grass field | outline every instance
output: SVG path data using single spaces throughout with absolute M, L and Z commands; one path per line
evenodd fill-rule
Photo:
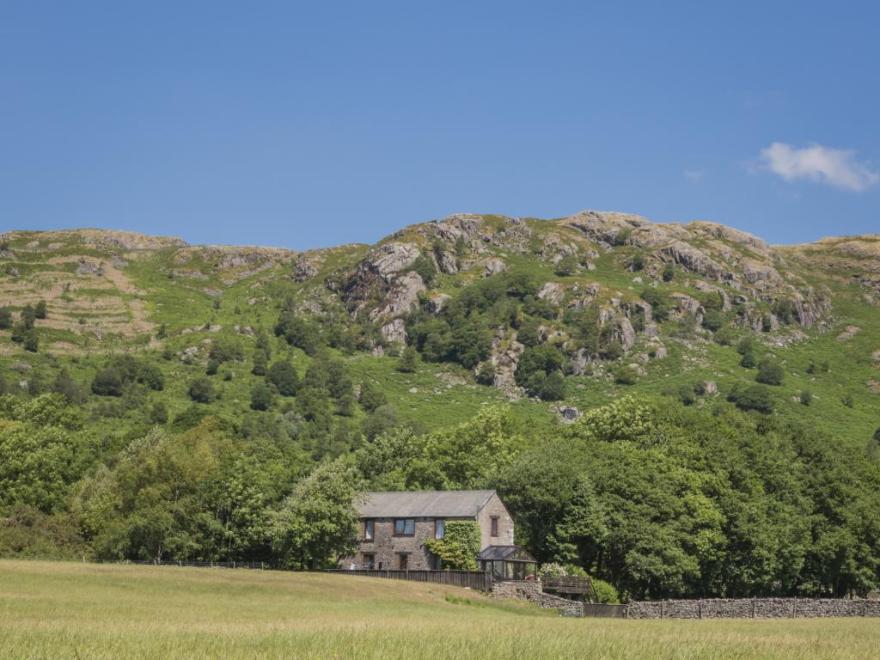
M 254 658 L 696 658 L 875 658 L 880 648 L 880 621 L 860 619 L 769 621 L 638 621 L 564 618 L 517 603 L 496 603 L 457 588 L 334 575 L 141 567 L 42 562 L 0 561 L 0 658 Z

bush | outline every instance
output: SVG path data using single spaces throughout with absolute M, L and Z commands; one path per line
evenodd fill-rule
M 426 285 L 430 286 L 436 276 L 436 269 L 433 260 L 421 253 L 412 264 L 411 270 L 418 274 Z
M 678 397 L 685 406 L 693 405 L 696 401 L 695 391 L 693 386 L 683 384 L 678 387 Z
M 620 604 L 620 599 L 619 594 L 616 588 L 611 584 L 603 580 L 596 578 L 592 578 L 592 583 L 596 598 L 596 602 L 607 604 Z
M 10 329 L 13 324 L 11 311 L 9 307 L 2 307 L 0 310 L 0 329 Z
M 36 315 L 34 308 L 29 304 L 24 306 L 21 312 L 21 320 L 25 328 L 29 330 L 33 328 L 35 323 Z
M 124 383 L 121 372 L 117 369 L 113 367 L 106 367 L 98 372 L 95 376 L 91 385 L 91 389 L 94 394 L 101 396 L 113 396 L 118 397 L 123 394 Z
M 655 289 L 650 287 L 644 289 L 641 294 L 642 299 L 646 302 L 651 305 L 653 318 L 659 322 L 665 321 L 668 317 L 670 312 L 670 303 L 668 298 Z
M 378 408 L 387 404 L 387 399 L 382 389 L 371 381 L 364 381 L 361 386 L 359 397 L 359 402 L 361 406 L 366 412 L 371 413 Z
M 403 373 L 414 373 L 418 367 L 419 356 L 415 347 L 410 345 L 405 347 L 400 358 L 397 366 L 397 370 Z
M 571 276 L 576 272 L 579 265 L 578 258 L 574 255 L 567 255 L 562 257 L 555 267 L 554 273 L 559 276 Z
M 31 329 L 25 333 L 23 342 L 23 346 L 26 351 L 37 353 L 38 352 L 39 344 L 39 339 L 35 330 Z
M 490 386 L 494 384 L 496 373 L 494 365 L 488 361 L 481 364 L 476 374 L 476 381 L 480 384 Z
M 565 392 L 560 392 L 560 388 L 564 389 L 564 383 L 561 379 L 561 372 L 565 363 L 565 357 L 556 347 L 548 345 L 541 345 L 535 347 L 527 348 L 521 355 L 515 374 L 516 383 L 525 388 L 530 394 L 543 397 L 547 396 L 561 398 Z M 558 374 L 547 384 L 548 378 L 555 373 Z
M 614 377 L 616 383 L 622 385 L 634 385 L 638 380 L 638 375 L 635 369 L 631 366 L 627 365 L 628 366 L 623 366 L 615 370 Z
M 812 402 L 813 398 L 812 393 L 808 390 L 802 390 L 799 396 L 799 400 L 802 405 L 806 406 L 810 406 Z
M 723 322 L 723 316 L 721 312 L 714 309 L 710 309 L 705 312 L 702 322 L 702 326 L 706 329 L 714 333 L 721 329 Z
M 273 400 L 272 391 L 266 383 L 258 382 L 253 387 L 251 391 L 251 400 L 250 405 L 253 410 L 260 411 L 265 411 L 272 407 Z
M 675 267 L 671 264 L 667 264 L 664 268 L 662 272 L 662 280 L 667 283 L 673 280 L 675 275 Z
M 784 378 L 784 372 L 780 364 L 771 358 L 763 358 L 758 366 L 758 373 L 756 377 L 757 382 L 768 385 L 778 386 L 782 385 Z
M 40 300 L 36 305 L 34 309 L 34 314 L 36 319 L 47 319 L 47 304 L 45 300 Z
M 188 394 L 191 399 L 196 402 L 205 404 L 213 402 L 216 398 L 216 392 L 212 381 L 206 377 L 199 377 L 192 381 L 188 388 Z
M 251 372 L 253 375 L 262 376 L 266 376 L 268 365 L 268 358 L 266 354 L 263 350 L 258 349 L 254 352 L 253 365 Z
M 288 397 L 295 395 L 300 383 L 298 374 L 295 368 L 290 362 L 284 361 L 280 361 L 273 364 L 269 369 L 265 379 L 275 387 L 280 395 Z
M 743 410 L 752 410 L 767 414 L 772 413 L 774 408 L 773 403 L 772 396 L 768 388 L 761 385 L 754 385 L 741 389 L 733 389 L 727 399 L 731 400 L 739 408 Z
M 747 352 L 742 354 L 742 357 L 740 362 L 740 366 L 744 368 L 750 369 L 755 367 L 756 363 L 756 358 L 752 352 Z
M 169 418 L 167 408 L 163 402 L 155 402 L 150 410 L 149 419 L 152 424 L 164 425 L 167 423 Z
M 633 258 L 630 265 L 631 271 L 638 272 L 643 270 L 645 265 L 644 257 L 640 254 L 636 254 Z

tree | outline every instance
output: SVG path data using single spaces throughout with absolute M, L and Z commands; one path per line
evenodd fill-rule
M 361 385 L 359 397 L 359 402 L 361 406 L 366 412 L 370 413 L 387 403 L 387 399 L 382 389 L 371 380 L 366 380 Z
M 69 404 L 79 404 L 83 402 L 84 398 L 82 390 L 75 380 L 71 377 L 66 369 L 62 368 L 56 376 L 52 386 L 52 391 L 63 396 Z
M 94 394 L 101 396 L 113 396 L 117 397 L 122 396 L 124 383 L 121 372 L 115 367 L 109 366 L 97 372 L 91 384 L 91 389 Z
M 40 300 L 36 305 L 34 309 L 34 314 L 36 319 L 47 319 L 47 304 L 45 300 Z
M 777 386 L 782 385 L 784 378 L 784 372 L 782 366 L 773 359 L 766 357 L 758 365 L 758 373 L 756 377 L 757 382 L 764 384 Z
M 417 369 L 419 358 L 418 352 L 414 346 L 410 345 L 405 347 L 398 362 L 397 370 L 403 373 L 414 373 Z
M 26 330 L 29 330 L 33 328 L 35 323 L 36 315 L 34 308 L 29 304 L 23 307 L 21 311 L 21 320 Z
M 257 382 L 253 387 L 251 391 L 251 400 L 250 405 L 253 410 L 261 411 L 265 411 L 271 408 L 273 401 L 272 390 L 263 382 Z
M 25 333 L 23 344 L 24 350 L 31 352 L 37 352 L 39 347 L 39 339 L 35 329 L 31 329 Z
M 167 423 L 169 418 L 167 408 L 163 402 L 159 401 L 159 402 L 154 403 L 150 411 L 149 419 L 151 423 L 159 425 L 164 425 Z
M 743 410 L 753 410 L 767 414 L 772 413 L 774 408 L 771 394 L 767 387 L 760 385 L 753 385 L 741 390 L 733 389 L 728 397 L 739 408 Z
M 565 356 L 554 346 L 543 344 L 538 346 L 527 348 L 522 354 L 518 363 L 515 377 L 517 384 L 525 388 L 530 394 L 541 397 L 548 396 L 553 397 L 560 394 L 560 383 L 558 377 L 554 377 L 550 384 L 546 382 L 552 374 L 557 373 L 560 378 L 565 362 Z
M 464 570 L 473 571 L 477 569 L 477 556 L 480 550 L 481 541 L 480 530 L 476 522 L 471 520 L 451 520 L 446 522 L 443 537 L 439 539 L 430 539 L 425 542 L 425 547 L 436 557 L 441 561 L 442 568 L 448 570 Z
M 417 273 L 422 279 L 427 286 L 430 286 L 436 275 L 436 269 L 433 260 L 429 257 L 420 253 L 411 266 L 411 270 Z
M 274 517 L 271 531 L 273 552 L 288 566 L 303 569 L 312 569 L 333 565 L 338 558 L 353 553 L 357 546 L 357 534 L 358 520 L 353 504 L 356 496 L 361 489 L 361 480 L 356 471 L 341 459 L 317 468 L 307 477 L 295 485 L 292 493 L 283 502 Z
M 264 376 L 267 374 L 268 360 L 267 353 L 259 349 L 254 352 L 253 365 L 251 372 L 253 375 Z
M 756 359 L 754 355 L 755 354 L 750 351 L 743 353 L 740 362 L 740 366 L 744 368 L 750 369 L 756 367 Z
M 206 377 L 200 377 L 192 380 L 188 388 L 188 394 L 191 399 L 196 402 L 205 404 L 213 402 L 216 398 L 216 392 L 212 381 Z
M 279 361 L 272 364 L 267 373 L 266 378 L 268 382 L 275 386 L 279 394 L 286 397 L 295 395 L 300 384 L 298 374 L 294 366 L 289 361 Z
M 675 267 L 671 264 L 666 264 L 662 272 L 662 280 L 667 283 L 673 280 L 675 276 Z

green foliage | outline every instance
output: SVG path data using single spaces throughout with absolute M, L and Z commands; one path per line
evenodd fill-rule
M 187 392 L 190 398 L 195 402 L 205 404 L 213 402 L 216 398 L 217 394 L 212 381 L 208 378 L 204 377 L 199 377 L 190 382 Z
M 562 257 L 557 263 L 554 270 L 555 274 L 559 276 L 571 276 L 576 272 L 579 266 L 579 262 L 577 256 L 573 254 L 569 254 Z
M 294 366 L 289 361 L 279 361 L 272 364 L 266 375 L 266 380 L 274 386 L 280 395 L 287 397 L 294 396 L 299 386 L 299 376 Z
M 758 365 L 758 373 L 756 377 L 757 382 L 768 385 L 778 386 L 783 384 L 784 378 L 784 372 L 782 366 L 776 361 L 771 358 L 767 357 L 760 361 Z
M 728 396 L 728 400 L 736 404 L 737 407 L 743 410 L 751 410 L 767 414 L 772 413 L 774 409 L 774 405 L 772 396 L 768 388 L 762 385 L 751 385 L 744 388 L 733 388 Z
M 293 310 L 287 309 L 282 312 L 274 328 L 276 336 L 282 337 L 292 346 L 300 348 L 310 355 L 315 355 L 320 347 L 320 333 L 317 325 L 311 320 L 296 314 Z
M 549 345 L 540 345 L 527 348 L 520 357 L 515 374 L 516 383 L 525 388 L 528 393 L 546 400 L 558 400 L 564 397 L 565 384 L 561 379 L 566 360 L 564 355 L 556 347 Z
M 440 559 L 442 567 L 449 570 L 477 570 L 477 556 L 480 550 L 481 542 L 480 529 L 475 521 L 467 520 L 450 520 L 445 523 L 444 537 L 440 539 L 430 539 L 425 542 L 425 547 L 435 556 Z
M 371 380 L 366 380 L 361 385 L 359 396 L 359 402 L 362 408 L 369 413 L 386 404 L 387 400 L 385 394 L 379 386 Z
M 641 293 L 641 298 L 646 302 L 651 305 L 653 318 L 660 322 L 664 321 L 668 318 L 671 308 L 669 299 L 656 288 L 647 287 Z
M 24 349 L 29 352 L 35 353 L 38 352 L 39 346 L 39 339 L 35 330 L 31 329 L 25 333 L 22 344 Z
M 635 385 L 638 381 L 638 374 L 635 368 L 630 365 L 623 365 L 614 370 L 614 379 L 617 384 L 624 385 Z
M 813 398 L 812 392 L 809 390 L 802 390 L 799 395 L 799 401 L 802 405 L 806 406 L 810 406 L 812 404 Z
M 612 584 L 598 578 L 592 578 L 592 583 L 596 598 L 596 602 L 608 604 L 620 604 L 620 597 L 618 592 Z
M 704 314 L 702 322 L 702 326 L 706 329 L 714 333 L 719 331 L 722 328 L 724 320 L 721 312 L 715 309 L 709 309 Z
M 105 367 L 97 372 L 92 382 L 91 389 L 94 394 L 101 396 L 112 396 L 119 397 L 123 395 L 128 387 L 136 383 L 142 384 L 154 391 L 160 391 L 164 389 L 164 378 L 160 369 L 154 364 L 144 361 L 140 361 L 130 356 L 118 356 L 110 360 Z
M 47 308 L 47 304 L 45 300 L 41 300 L 34 306 L 34 318 L 43 320 L 47 318 L 48 312 Z
M 420 254 L 413 263 L 410 269 L 418 274 L 427 286 L 430 286 L 436 277 L 436 268 L 432 259 L 424 254 Z
M 353 506 L 354 499 L 360 488 L 360 479 L 354 470 L 343 461 L 337 461 L 318 468 L 308 477 L 299 483 L 289 497 L 285 499 L 273 520 L 271 533 L 273 550 L 289 567 L 304 568 L 315 568 L 332 566 L 335 560 L 353 552 L 357 543 L 357 516 Z
M 476 381 L 480 384 L 488 386 L 493 385 L 496 377 L 496 371 L 494 366 L 491 361 L 483 362 L 478 369 L 476 375 Z
M 671 264 L 666 264 L 663 269 L 661 276 L 663 281 L 668 283 L 674 279 L 675 275 L 675 267 Z
M 418 367 L 419 357 L 418 351 L 415 347 L 410 345 L 405 347 L 400 357 L 397 367 L 398 371 L 405 373 L 414 373 Z
M 164 403 L 160 401 L 155 403 L 150 410 L 149 418 L 151 423 L 159 425 L 165 425 L 168 421 L 169 417 L 167 409 Z
M 9 307 L 0 307 L 0 329 L 10 329 L 13 324 L 11 311 Z
M 251 389 L 250 405 L 251 409 L 258 411 L 265 411 L 271 409 L 273 402 L 273 394 L 269 386 L 261 382 L 257 382 Z

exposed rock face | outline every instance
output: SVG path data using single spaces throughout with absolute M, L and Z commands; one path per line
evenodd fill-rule
M 545 300 L 553 304 L 557 305 L 561 304 L 565 293 L 565 289 L 561 284 L 554 282 L 547 282 L 537 293 L 538 298 Z
M 506 347 L 502 348 L 504 337 L 496 337 L 493 343 L 493 353 L 490 359 L 495 369 L 494 386 L 511 394 L 519 394 L 519 389 L 515 380 L 515 374 L 519 359 L 524 350 L 525 346 L 514 339 L 509 342 Z
M 403 344 L 407 341 L 407 336 L 405 324 L 403 320 L 398 318 L 383 326 L 380 331 L 386 343 L 396 343 Z
M 407 272 L 395 279 L 393 284 L 385 299 L 385 305 L 370 312 L 371 319 L 405 314 L 417 307 L 420 293 L 427 289 L 420 275 L 414 272 Z
M 317 255 L 311 255 L 303 253 L 297 256 L 293 263 L 292 278 L 297 282 L 304 282 L 318 275 L 322 259 Z
M 753 259 L 746 258 L 741 261 L 740 264 L 744 277 L 749 284 L 775 285 L 782 282 L 782 278 L 773 266 Z
M 498 258 L 491 258 L 486 260 L 484 268 L 484 276 L 488 277 L 505 271 L 508 268 L 504 261 Z
M 459 266 L 457 258 L 453 252 L 447 250 L 443 250 L 435 253 L 435 261 L 437 269 L 444 274 L 455 274 L 459 272 Z
M 584 233 L 589 238 L 606 246 L 610 246 L 615 244 L 634 228 L 649 224 L 647 220 L 639 216 L 612 212 L 602 212 L 587 210 L 561 220 L 561 223 L 573 227 Z
M 634 345 L 636 341 L 636 333 L 629 319 L 625 317 L 617 319 L 613 333 L 613 337 L 623 346 L 624 350 L 630 350 Z
M 361 270 L 372 272 L 390 282 L 393 276 L 411 266 L 419 256 L 420 252 L 419 247 L 411 243 L 392 243 L 385 244 L 370 253 L 361 265 Z
M 660 255 L 669 258 L 675 263 L 695 273 L 717 280 L 721 280 L 727 272 L 724 267 L 699 249 L 681 241 L 677 241 L 660 249 Z M 732 279 L 730 276 L 725 279 Z
M 447 305 L 452 298 L 447 294 L 439 293 L 431 296 L 427 302 L 427 309 L 430 313 L 439 314 Z

